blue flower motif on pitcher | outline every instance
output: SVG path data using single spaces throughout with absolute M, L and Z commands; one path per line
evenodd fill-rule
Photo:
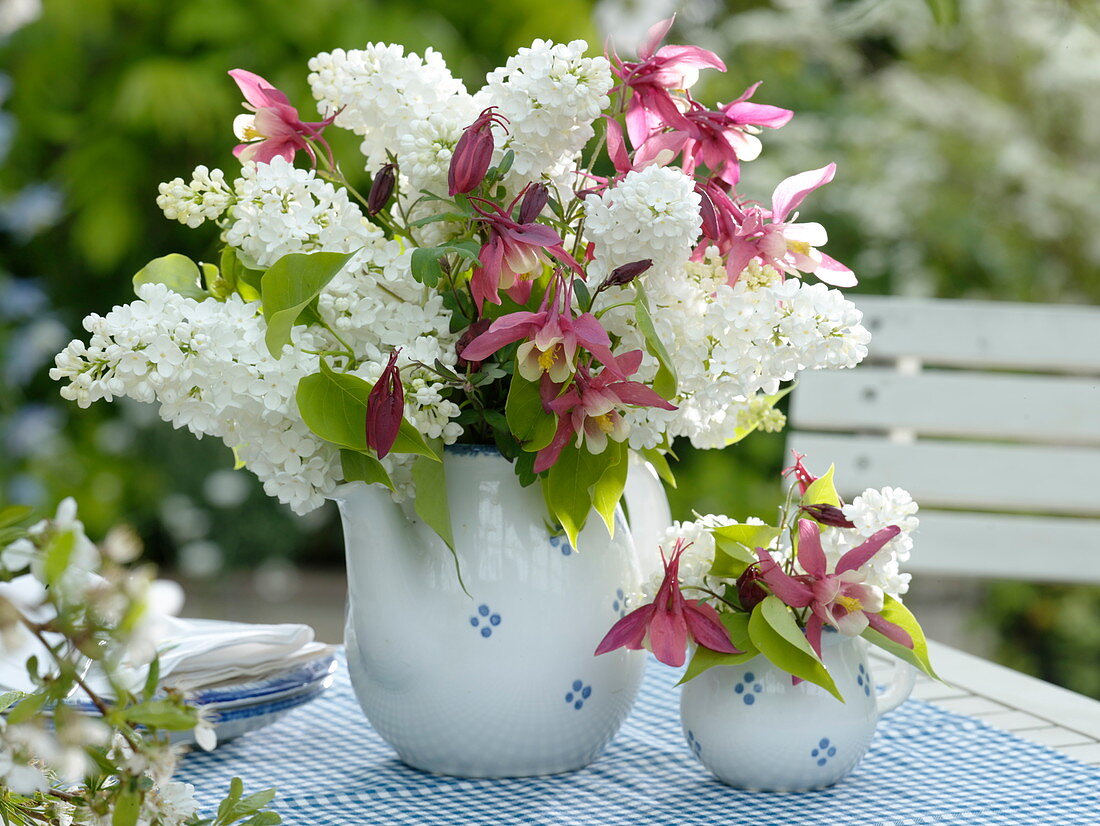
M 565 702 L 573 706 L 574 710 L 579 710 L 583 708 L 584 702 L 592 695 L 592 685 L 587 685 L 579 679 L 572 682 L 571 689 L 565 696 Z
M 828 760 L 835 756 L 837 752 L 837 748 L 831 744 L 829 738 L 823 738 L 818 742 L 818 746 L 811 751 L 811 758 L 814 759 L 819 767 L 823 767 L 827 764 Z
M 756 700 L 756 695 L 763 691 L 763 685 L 756 680 L 756 675 L 752 672 L 748 672 L 744 674 L 742 681 L 737 683 L 734 687 L 734 692 L 741 697 L 744 703 L 750 706 L 754 704 Z
M 870 696 L 872 687 L 871 684 L 871 679 L 865 668 L 865 666 L 861 663 L 858 667 L 857 682 L 857 686 L 862 689 L 866 696 Z
M 492 635 L 493 629 L 500 625 L 502 620 L 500 614 L 492 612 L 490 608 L 487 604 L 483 604 L 478 607 L 476 615 L 470 617 L 469 622 L 472 627 L 479 630 L 482 637 L 488 638 Z
M 560 550 L 563 556 L 569 556 L 572 554 L 573 550 L 568 540 L 568 538 L 563 535 L 550 535 L 549 540 L 551 546 Z

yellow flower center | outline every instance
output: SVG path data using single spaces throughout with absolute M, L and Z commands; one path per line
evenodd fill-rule
M 843 595 L 836 598 L 835 603 L 841 606 L 849 613 L 857 612 L 862 610 L 862 604 L 858 599 Z
M 252 125 L 249 125 L 242 128 L 242 139 L 245 141 L 251 141 L 265 137 Z
M 556 344 L 546 351 L 541 351 L 538 360 L 539 367 L 544 371 L 548 371 L 555 363 L 558 345 Z
M 812 249 L 809 243 L 802 241 L 794 241 L 788 240 L 787 245 L 788 249 L 798 254 L 805 255 L 809 255 Z
M 603 433 L 608 434 L 613 431 L 615 426 L 609 414 L 602 414 L 593 418 L 599 428 Z

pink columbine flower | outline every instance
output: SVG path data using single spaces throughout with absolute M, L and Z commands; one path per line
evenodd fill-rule
M 761 144 L 757 136 L 761 127 L 778 128 L 788 122 L 793 115 L 793 111 L 773 106 L 749 103 L 747 99 L 759 84 L 754 84 L 739 98 L 715 111 L 709 110 L 694 100 L 683 116 L 688 125 L 681 127 L 689 136 L 684 145 L 684 171 L 690 176 L 698 166 L 704 164 L 723 181 L 732 186 L 738 184 L 740 161 L 752 161 L 760 154 Z
M 615 175 L 609 178 L 587 173 L 578 173 L 596 182 L 596 185 L 577 192 L 579 198 L 591 193 L 598 193 L 615 182 L 620 180 L 631 171 L 639 171 L 651 165 L 665 166 L 679 154 L 688 138 L 687 133 L 678 131 L 654 133 L 639 146 L 632 156 L 627 150 L 621 125 L 612 118 L 606 118 L 606 142 L 608 155 L 615 169 Z
M 500 305 L 499 290 L 505 290 L 518 304 L 526 303 L 530 298 L 531 282 L 548 262 L 547 253 L 583 278 L 584 270 L 563 247 L 563 240 L 551 227 L 533 222 L 519 223 L 511 217 L 512 211 L 524 192 L 505 210 L 487 200 L 470 196 L 472 205 L 479 215 L 475 220 L 488 224 L 490 238 L 482 247 L 479 254 L 479 265 L 475 267 L 470 286 L 479 313 L 485 301 Z M 478 204 L 487 205 L 490 211 L 480 208 Z
M 629 435 L 629 425 L 620 414 L 620 408 L 630 405 L 675 410 L 674 406 L 645 384 L 624 379 L 638 371 L 642 358 L 642 351 L 635 350 L 616 357 L 618 370 L 606 368 L 593 377 L 584 366 L 578 366 L 574 383 L 566 392 L 549 402 L 548 406 L 558 417 L 558 426 L 552 441 L 536 455 L 534 470 L 539 473 L 555 464 L 566 444 L 576 435 L 578 448 L 583 444 L 591 454 L 600 454 L 606 447 L 609 439 L 621 442 Z
M 368 446 L 374 449 L 380 459 L 389 453 L 397 437 L 404 411 L 404 392 L 399 370 L 396 363 L 401 348 L 397 348 L 391 354 L 387 364 L 368 396 L 366 423 L 366 439 Z
M 557 385 L 568 380 L 575 368 L 578 347 L 582 347 L 598 359 L 612 375 L 626 379 L 611 351 L 611 343 L 607 332 L 592 313 L 584 313 L 574 318 L 572 314 L 572 292 L 565 278 L 557 276 L 547 290 L 538 312 L 520 311 L 500 317 L 484 332 L 472 340 L 459 354 L 467 362 L 479 362 L 508 344 L 526 339 L 517 350 L 518 369 L 521 376 L 529 381 L 540 381 L 544 374 Z
M 819 223 L 796 223 L 797 213 L 792 214 L 807 195 L 833 179 L 836 167 L 834 162 L 824 167 L 797 174 L 782 181 L 773 192 L 771 211 L 752 205 L 744 208 L 744 216 L 737 234 L 730 245 L 727 267 L 732 283 L 753 258 L 757 258 L 784 274 L 809 273 L 828 284 L 839 287 L 855 286 L 857 282 L 852 270 L 817 249 L 828 241 L 826 230 Z
M 884 594 L 880 588 L 865 583 L 866 573 L 860 570 L 884 545 L 900 533 L 898 526 L 890 526 L 879 531 L 840 558 L 833 573 L 827 572 L 827 560 L 821 544 L 819 526 L 810 519 L 800 519 L 798 525 L 799 535 L 797 559 L 806 574 L 795 577 L 787 575 L 766 549 L 757 548 L 761 578 L 781 601 L 794 608 L 810 607 L 812 613 L 806 624 L 806 637 L 819 656 L 822 627 L 827 624 L 848 636 L 858 636 L 869 626 L 895 642 L 910 648 L 914 643 L 906 630 L 880 616 L 884 603 Z
M 681 111 L 687 98 L 673 96 L 673 91 L 686 92 L 697 81 L 700 69 L 711 67 L 725 72 L 725 65 L 714 53 L 696 46 L 659 46 L 673 24 L 675 18 L 671 17 L 652 26 L 638 52 L 639 61 L 626 63 L 615 56 L 611 57 L 613 71 L 620 80 L 622 86 L 630 88 L 632 94 L 627 106 L 626 117 L 628 132 L 633 145 L 638 148 L 653 134 L 668 128 L 682 129 L 688 126 Z
M 489 167 L 495 146 L 492 130 L 493 126 L 498 125 L 505 129 L 506 119 L 494 111 L 496 107 L 488 107 L 464 130 L 456 145 L 449 168 L 448 177 L 448 193 L 452 197 L 460 193 L 468 193 L 477 187 L 484 179 Z
M 800 454 L 792 450 L 791 452 L 794 458 L 793 464 L 782 471 L 782 477 L 792 476 L 796 481 L 799 486 L 800 493 L 804 495 L 809 487 L 817 478 L 806 467 L 802 461 L 807 454 Z
M 333 122 L 335 114 L 319 122 L 303 122 L 285 94 L 258 75 L 243 69 L 234 69 L 229 72 L 245 97 L 245 107 L 254 113 L 238 115 L 234 121 L 234 131 L 241 143 L 234 150 L 234 154 L 243 162 L 268 163 L 277 156 L 293 163 L 297 150 L 306 150 L 315 166 L 317 159 L 309 140 L 315 140 L 323 146 L 332 162 L 331 152 L 321 135 L 322 130 Z
M 623 647 L 633 650 L 649 647 L 660 662 L 675 667 L 683 665 L 689 640 L 714 651 L 733 654 L 742 653 L 732 643 L 714 608 L 701 600 L 685 599 L 678 580 L 678 568 L 681 555 L 688 545 L 683 539 L 678 539 L 670 558 L 664 560 L 665 572 L 664 577 L 653 602 L 639 607 L 614 624 L 594 652 L 598 655 Z

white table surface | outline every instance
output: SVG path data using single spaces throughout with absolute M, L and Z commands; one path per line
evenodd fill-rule
M 912 696 L 950 711 L 973 716 L 989 724 L 1050 747 L 1079 761 L 1100 767 L 1100 701 L 1095 700 L 939 643 L 929 642 L 932 665 L 945 682 L 939 682 L 919 674 Z M 871 648 L 874 670 L 886 678 L 892 665 L 892 658 Z

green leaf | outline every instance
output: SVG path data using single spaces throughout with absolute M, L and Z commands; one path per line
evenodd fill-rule
M 538 383 L 528 381 L 521 376 L 517 367 L 513 373 L 505 405 L 505 414 L 509 428 L 524 450 L 534 452 L 546 447 L 552 440 L 555 433 L 557 420 L 554 414 L 546 412 L 541 400 Z
M 595 485 L 611 463 L 606 453 L 595 455 L 590 453 L 584 448 L 570 444 L 563 449 L 558 460 L 548 471 L 544 491 L 551 514 L 561 523 L 573 548 L 577 549 L 577 538 L 586 523 L 592 504 L 591 488 Z
M 599 478 L 593 488 L 592 495 L 593 506 L 602 518 L 610 535 L 614 536 L 615 512 L 625 488 L 628 472 L 628 448 L 626 444 L 610 440 L 605 450 L 611 463 Z
M 834 465 L 830 465 L 825 474 L 810 484 L 801 498 L 801 506 L 825 504 L 837 507 L 841 506 L 841 500 L 833 482 L 833 478 L 835 469 Z
M 197 712 L 192 708 L 181 706 L 175 701 L 164 699 L 146 701 L 123 710 L 127 719 L 133 723 L 152 728 L 179 731 L 189 730 L 195 727 L 198 717 Z
M 642 284 L 635 280 L 634 285 L 636 296 L 634 304 L 637 324 L 643 335 L 649 351 L 658 361 L 659 368 L 653 382 L 653 390 L 666 399 L 672 399 L 676 394 L 678 380 L 668 352 L 658 335 L 651 314 L 647 297 Z
M 292 329 L 303 309 L 312 302 L 337 273 L 345 266 L 355 253 L 314 252 L 310 253 L 293 253 L 285 255 L 273 264 L 263 275 L 261 281 L 261 291 L 263 310 L 268 327 L 265 339 L 269 352 L 277 359 L 281 357 L 284 346 L 290 342 Z
M 151 261 L 134 275 L 133 284 L 135 291 L 142 285 L 152 283 L 164 284 L 171 290 L 184 296 L 200 301 L 209 297 L 199 284 L 200 274 L 199 267 L 188 257 L 177 253 L 173 253 Z
M 655 469 L 660 477 L 671 487 L 675 489 L 677 485 L 675 477 L 668 462 L 667 457 L 664 453 L 655 448 L 644 448 L 641 452 L 644 457 Z
M 441 221 L 463 221 L 469 216 L 465 214 L 456 212 L 444 212 L 431 215 L 409 222 L 408 227 L 419 227 Z
M 2 713 L 27 695 L 22 691 L 12 690 L 0 694 L 0 713 Z
M 222 279 L 230 289 L 234 290 L 246 301 L 255 301 L 261 299 L 261 283 L 263 272 L 249 267 L 241 260 L 237 250 L 229 245 L 222 249 L 220 260 L 220 271 Z
M 368 451 L 365 427 L 368 397 L 374 385 L 356 376 L 334 372 L 322 359 L 320 372 L 303 377 L 299 383 L 296 394 L 299 411 L 307 425 L 318 436 L 340 447 L 362 452 Z M 421 433 L 403 417 L 391 452 L 420 454 L 438 462 L 442 459 L 427 443 Z
M 771 594 L 757 605 L 752 612 L 748 625 L 750 639 L 759 651 L 778 667 L 797 677 L 821 686 L 842 702 L 844 701 L 832 678 L 810 645 L 787 606 Z
M 299 383 L 296 394 L 297 404 L 304 421 L 317 436 L 338 446 L 362 452 L 367 450 L 365 427 L 367 402 L 372 385 L 359 377 L 335 372 L 322 360 L 320 372 L 303 377 Z
M 726 446 L 732 445 L 742 440 L 752 433 L 759 429 L 763 421 L 763 413 L 774 408 L 775 404 L 791 392 L 795 385 L 791 384 L 777 393 L 762 397 L 765 403 L 764 407 L 760 409 L 752 424 L 747 427 L 737 427 L 732 437 L 726 441 Z
M 935 672 L 931 664 L 925 635 L 915 617 L 901 601 L 889 595 L 884 596 L 884 607 L 880 614 L 882 618 L 903 628 L 910 634 L 914 644 L 912 650 L 895 642 L 869 627 L 861 635 L 870 642 L 918 668 L 935 679 L 941 679 Z
M 394 491 L 394 485 L 386 469 L 376 457 L 368 453 L 341 448 L 340 453 L 343 475 L 346 482 L 360 481 L 382 484 Z
M 269 811 L 265 811 L 256 814 L 243 824 L 243 826 L 276 826 L 283 822 L 280 815 L 275 812 Z
M 76 541 L 74 532 L 69 530 L 54 537 L 45 551 L 44 570 L 46 585 L 54 585 L 61 579 L 68 567 Z
M 747 613 L 723 613 L 718 616 L 723 625 L 729 633 L 732 644 L 744 653 L 734 654 L 717 652 L 702 646 L 697 647 L 695 653 L 678 685 L 682 684 L 698 676 L 710 668 L 722 665 L 736 665 L 750 660 L 757 656 L 759 652 L 750 637 L 748 627 L 751 616 Z
M 443 251 L 438 248 L 418 248 L 413 251 L 411 259 L 411 271 L 414 279 L 426 286 L 433 288 L 437 286 L 442 274 L 439 259 Z
M 716 528 L 712 532 L 715 538 L 717 552 L 710 572 L 711 576 L 725 577 L 730 578 L 739 576 L 747 566 L 757 561 L 756 548 L 768 546 L 779 534 L 779 529 L 771 526 L 744 524 L 740 523 Z
M 115 797 L 112 818 L 112 826 L 136 826 L 140 813 L 142 796 L 135 788 L 125 788 Z
M 149 668 L 142 692 L 142 698 L 149 701 L 154 695 L 158 686 L 160 673 L 160 664 L 159 657 L 154 657 L 149 666 Z
M 958 0 L 926 0 L 929 9 L 936 24 L 944 28 L 954 28 L 960 21 L 960 9 Z
M 14 505 L 0 509 L 0 528 L 5 528 L 17 524 L 22 521 L 33 512 L 32 506 Z
M 415 492 L 414 508 L 417 514 L 427 525 L 433 529 L 453 552 L 455 548 L 446 486 L 445 469 L 442 462 L 422 456 L 416 459 L 412 468 L 412 476 Z
M 26 695 L 13 706 L 7 715 L 7 722 L 12 725 L 28 721 L 43 708 L 47 700 L 47 693 L 33 693 Z

